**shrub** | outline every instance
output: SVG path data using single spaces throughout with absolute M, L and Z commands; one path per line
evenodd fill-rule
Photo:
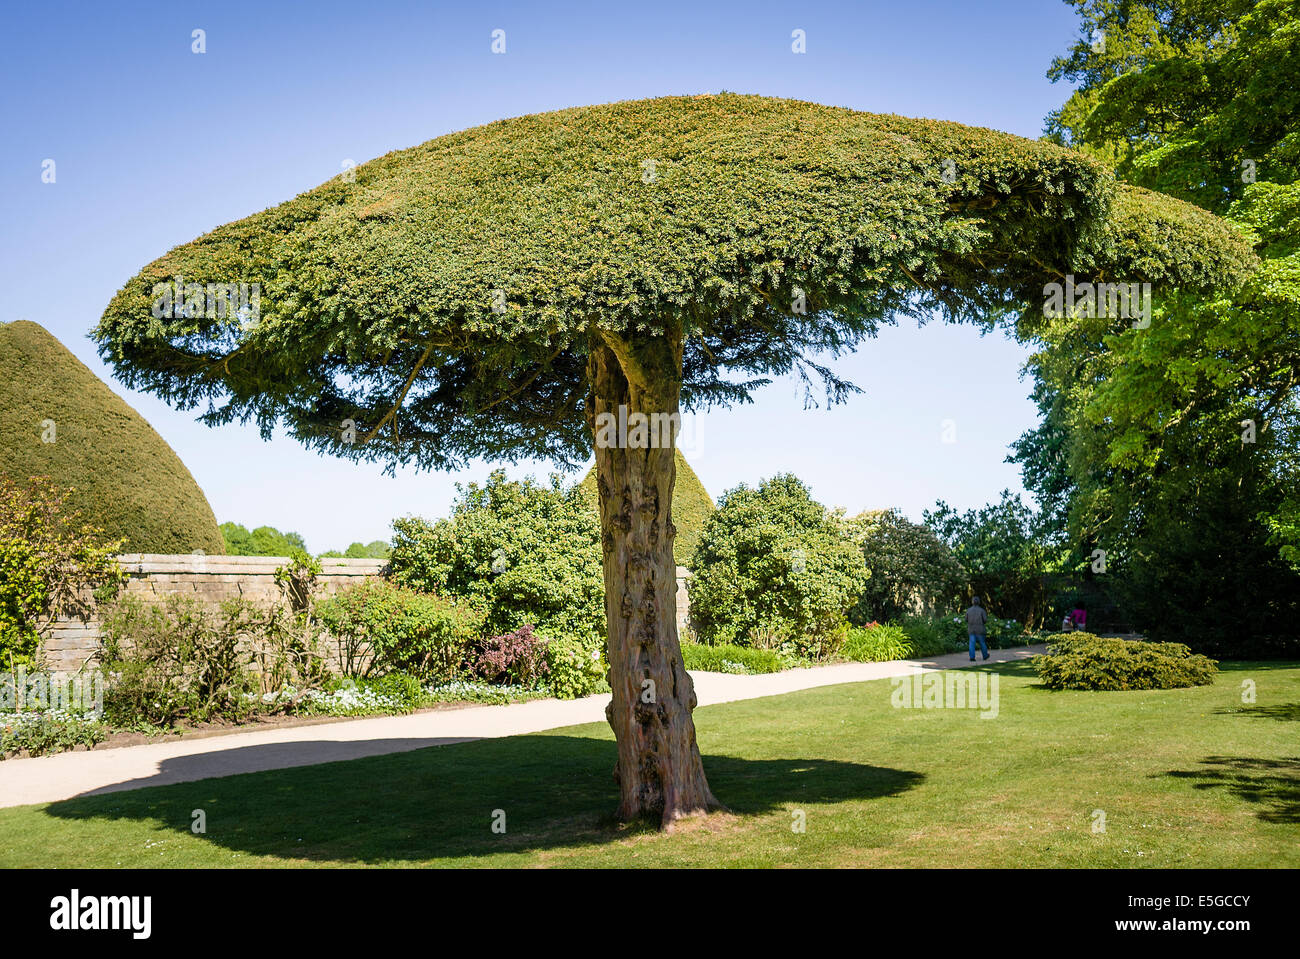
M 951 627 L 952 617 L 931 617 L 915 615 L 904 617 L 896 623 L 903 631 L 911 648 L 911 658 L 928 658 L 951 653 L 966 647 L 967 637 L 963 636 L 959 647 Z
M 526 625 L 513 632 L 495 636 L 483 641 L 474 662 L 474 671 L 488 682 L 529 687 L 536 686 L 549 670 L 546 653 L 547 642 L 536 635 L 531 625 Z
M 557 697 L 563 699 L 573 699 L 609 690 L 605 677 L 607 665 L 602 655 L 601 644 L 572 637 L 560 637 L 546 639 L 546 656 L 551 688 Z
M 337 639 L 339 669 L 348 676 L 361 677 L 395 671 L 410 673 L 422 681 L 445 682 L 460 675 L 471 647 L 483 629 L 483 613 L 467 604 L 400 586 L 375 577 L 314 602 L 315 617 Z
M 69 493 L 41 477 L 31 477 L 24 486 L 0 473 L 0 660 L 5 668 L 34 664 L 41 631 L 57 617 L 89 612 L 91 591 L 115 588 L 123 576 L 113 557 L 122 543 L 106 539 L 101 530 L 82 523 L 80 513 L 68 506 Z
M 1166 689 L 1212 684 L 1217 673 L 1217 662 L 1202 655 L 1193 654 L 1186 645 L 1098 637 L 1084 632 L 1054 634 L 1048 641 L 1048 654 L 1034 659 L 1035 667 L 1044 685 L 1053 689 L 1116 690 Z
M 895 510 L 877 510 L 841 520 L 845 533 L 861 548 L 870 576 L 858 601 L 848 613 L 849 622 L 859 626 L 874 620 L 885 621 L 909 614 L 933 614 L 936 610 L 954 606 L 965 584 L 965 572 L 949 548 L 927 527 L 912 523 Z
M 215 609 L 193 598 L 171 594 L 161 603 L 144 603 L 137 597 L 127 595 L 106 609 L 101 628 L 101 645 L 95 656 L 108 674 L 103 713 L 113 725 L 167 727 L 182 721 L 242 721 L 257 709 L 250 697 L 259 687 L 249 668 L 253 656 L 248 651 L 265 624 L 265 613 L 243 599 L 227 600 Z
M 410 588 L 471 601 L 485 609 L 487 631 L 506 634 L 522 623 L 530 623 L 543 633 L 596 638 L 605 636 L 604 586 L 598 521 L 575 488 L 564 489 L 555 475 L 548 488 L 532 480 L 508 481 L 503 470 L 496 470 L 485 485 L 461 486 L 450 518 L 431 524 L 420 518 L 397 519 L 390 568 L 393 581 Z
M 296 614 L 304 613 L 308 610 L 317 579 L 322 570 L 320 562 L 312 557 L 303 548 L 293 548 L 288 555 L 289 562 L 278 567 L 274 573 L 274 579 L 280 588 L 292 611 Z
M 846 658 L 856 662 L 884 662 L 910 658 L 913 654 L 913 648 L 903 627 L 895 624 L 885 625 L 877 625 L 850 629 L 845 643 L 841 651 Z
M 92 747 L 106 738 L 106 726 L 97 719 L 61 710 L 38 712 L 0 712 L 0 761 L 10 755 L 24 751 L 31 756 L 41 756 L 65 751 L 79 746 Z
M 259 610 L 260 620 L 256 629 L 256 640 L 249 649 L 251 665 L 263 691 L 267 692 L 287 686 L 300 687 L 318 687 L 330 673 L 322 628 L 312 617 L 309 610 L 295 613 L 284 605 Z
M 822 505 L 812 499 L 807 487 L 792 475 L 782 474 L 762 483 L 755 490 L 743 485 L 726 493 L 706 523 L 691 563 L 693 575 L 688 585 L 693 632 L 706 644 L 753 645 L 760 630 L 769 646 L 789 641 L 804 655 L 819 657 L 830 654 L 845 637 L 846 613 L 858 599 L 867 580 L 861 552 Z
M 730 644 L 704 645 L 696 643 L 682 643 L 683 664 L 687 670 L 756 674 L 780 672 L 798 665 L 796 661 L 773 650 L 757 649 Z

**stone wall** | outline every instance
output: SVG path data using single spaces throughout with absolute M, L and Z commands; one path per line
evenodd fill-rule
M 192 596 L 213 605 L 229 598 L 242 597 L 261 604 L 281 602 L 281 591 L 274 579 L 275 570 L 289 562 L 287 557 L 213 556 L 182 554 L 124 554 L 117 560 L 129 577 L 124 592 L 149 600 L 156 600 L 170 593 Z M 75 672 L 95 653 L 100 635 L 98 618 L 92 616 L 84 620 L 78 618 L 56 621 L 42 645 L 42 652 L 48 669 Z M 385 562 L 377 559 L 323 559 L 317 582 L 320 591 L 330 592 L 363 578 L 376 575 Z M 678 634 L 685 635 L 688 619 L 687 583 L 691 574 L 685 567 L 676 568 L 677 584 L 676 603 Z
M 214 605 L 226 599 L 240 597 L 265 605 L 281 602 L 281 591 L 273 576 L 276 569 L 288 563 L 288 557 L 214 556 L 184 554 L 126 554 L 118 557 L 119 564 L 128 575 L 124 593 L 155 601 L 172 592 L 190 596 Z M 98 617 L 56 621 L 42 645 L 45 663 L 51 670 L 74 671 L 80 668 L 96 650 L 100 634 Z M 317 584 L 322 592 L 331 592 L 342 586 L 376 574 L 385 562 L 377 559 L 342 559 L 322 558 Z
M 689 622 L 689 602 L 687 590 L 687 585 L 692 574 L 686 567 L 676 566 L 676 581 L 677 585 L 676 598 L 676 620 L 679 638 L 684 638 L 687 634 Z

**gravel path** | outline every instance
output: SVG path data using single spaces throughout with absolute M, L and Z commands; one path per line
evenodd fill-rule
M 358 758 L 481 739 L 523 734 L 590 722 L 603 722 L 608 694 L 567 701 L 550 699 L 500 706 L 484 706 L 240 732 L 109 749 L 67 752 L 51 756 L 0 761 L 0 807 L 59 801 L 78 796 Z M 931 659 L 826 666 L 753 676 L 692 672 L 699 706 L 775 695 L 822 686 L 851 683 L 969 665 L 967 654 L 961 653 Z M 991 652 L 990 663 L 1020 660 L 1043 652 L 1042 645 Z

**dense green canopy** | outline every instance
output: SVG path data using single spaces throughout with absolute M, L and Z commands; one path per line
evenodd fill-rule
M 27 320 L 0 325 L 0 470 L 22 484 L 32 475 L 45 475 L 60 487 L 73 489 L 67 505 L 81 511 L 83 521 L 103 528 L 110 539 L 124 539 L 126 552 L 186 553 L 199 549 L 214 555 L 225 551 L 210 505 L 184 464 L 150 425 L 44 328 Z
M 951 316 L 984 316 L 1001 309 L 1041 310 L 1044 283 L 1068 273 L 1172 286 L 1234 285 L 1253 260 L 1249 247 L 1224 223 L 1195 207 L 1116 182 L 1105 166 L 1077 152 L 985 129 L 760 97 L 727 94 L 622 102 L 503 120 L 385 155 L 280 205 L 217 229 L 151 263 L 113 298 L 96 331 L 102 354 L 125 381 L 185 408 L 206 404 L 205 421 L 254 420 L 266 434 L 279 422 L 304 443 L 339 455 L 454 468 L 470 456 L 584 458 L 590 450 L 587 355 L 593 331 L 683 337 L 683 408 L 745 400 L 752 387 L 791 370 L 821 376 L 832 400 L 850 388 L 813 359 L 851 346 L 897 312 L 940 310 Z M 191 317 L 152 316 L 161 286 L 179 277 L 182 284 L 260 284 L 258 322 L 201 308 Z

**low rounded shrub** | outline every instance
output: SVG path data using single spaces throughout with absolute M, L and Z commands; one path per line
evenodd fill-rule
M 530 479 L 510 481 L 503 470 L 495 470 L 483 487 L 473 483 L 461 487 L 450 517 L 433 523 L 412 516 L 396 520 L 390 567 L 392 580 L 405 587 L 473 602 L 487 613 L 485 630 L 495 635 L 505 634 L 528 622 L 544 633 L 598 637 L 605 634 L 604 586 L 599 522 L 580 492 L 563 486 L 556 475 L 547 486 Z
M 1048 640 L 1048 654 L 1035 658 L 1034 663 L 1040 679 L 1047 688 L 1085 690 L 1138 690 L 1178 688 L 1212 684 L 1218 671 L 1216 662 L 1203 655 L 1193 654 L 1186 645 L 1100 637 L 1084 632 L 1054 634 Z

